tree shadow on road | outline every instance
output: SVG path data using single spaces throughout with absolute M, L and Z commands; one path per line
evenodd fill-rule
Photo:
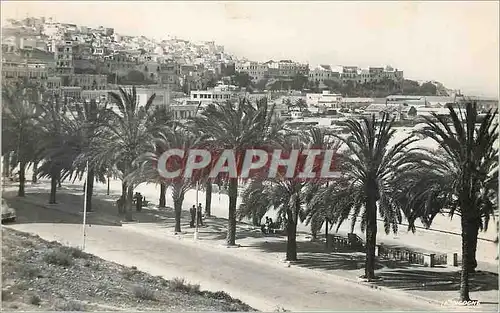
M 379 274 L 384 280 L 377 283 L 382 286 L 407 290 L 447 291 L 456 291 L 460 289 L 460 271 L 446 271 L 439 269 L 405 269 L 394 271 L 384 271 Z M 484 271 L 480 271 L 470 274 L 469 283 L 470 281 L 470 291 L 481 291 L 498 290 L 498 274 Z
M 349 247 L 338 247 L 332 252 L 326 252 L 324 243 L 312 241 L 301 241 L 297 240 L 298 261 L 294 263 L 298 266 L 312 269 L 333 270 L 359 270 L 364 268 L 365 262 L 365 254 Z M 250 247 L 256 248 L 265 252 L 286 253 L 286 239 L 272 240 L 256 243 Z M 408 263 L 388 260 L 379 260 L 376 265 L 376 269 L 389 268 L 405 268 L 410 265 Z

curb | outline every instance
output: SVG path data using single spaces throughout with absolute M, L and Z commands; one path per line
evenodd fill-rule
M 22 202 L 28 203 L 32 205 L 33 205 L 47 209 L 53 210 L 67 214 L 75 216 L 79 216 L 83 215 L 83 212 L 81 213 L 70 212 L 51 205 L 38 203 L 30 199 L 22 198 L 17 198 Z M 108 223 L 113 225 L 114 226 L 122 226 L 122 223 L 114 221 L 111 221 L 107 219 L 100 217 L 97 216 L 95 220 L 100 221 L 104 223 Z

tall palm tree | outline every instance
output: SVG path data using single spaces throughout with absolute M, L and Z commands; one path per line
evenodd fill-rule
M 49 197 L 49 204 L 56 204 L 56 192 L 58 183 L 61 179 L 63 174 L 63 170 L 71 169 L 74 158 L 74 153 L 72 148 L 70 148 L 73 134 L 65 132 L 65 121 L 68 117 L 67 112 L 70 104 L 67 98 L 63 98 L 57 94 L 48 97 L 42 104 L 41 109 L 41 113 L 38 117 L 38 122 L 40 126 L 40 133 L 42 137 L 40 141 L 40 148 L 38 152 L 42 159 L 42 163 L 38 169 L 39 177 L 50 177 L 51 181 L 51 191 Z
M 140 106 L 135 86 L 130 90 L 126 90 L 120 86 L 118 93 L 114 92 L 110 92 L 109 94 L 115 107 L 111 115 L 109 123 L 105 126 L 105 135 L 101 136 L 95 143 L 92 155 L 92 159 L 98 164 L 104 166 L 108 164 L 115 164 L 121 173 L 122 185 L 122 199 L 125 205 L 125 218 L 132 221 L 132 207 L 134 184 L 127 181 L 126 177 L 134 171 L 133 161 L 137 159 L 143 153 L 145 148 L 152 137 L 148 116 L 150 116 L 156 94 L 148 98 L 144 106 Z
M 164 127 L 172 124 L 173 118 L 172 112 L 165 106 L 156 106 L 152 111 L 150 116 L 148 116 L 148 129 L 151 129 L 151 133 L 156 133 L 164 128 Z M 159 207 L 164 208 L 166 205 L 166 198 L 167 186 L 166 182 L 161 181 L 160 184 Z
M 278 172 L 276 178 L 268 178 L 268 169 L 264 169 L 261 174 L 254 177 L 243 194 L 242 201 L 238 211 L 240 218 L 248 214 L 255 214 L 260 217 L 272 208 L 278 210 L 278 214 L 284 217 L 287 236 L 286 261 L 297 261 L 297 249 L 296 238 L 297 226 L 300 221 L 304 220 L 305 214 L 305 205 L 307 194 L 305 191 L 307 182 L 296 179 L 296 177 L 289 178 Z M 293 138 L 291 134 L 287 136 L 288 143 L 281 146 L 286 150 L 292 149 L 303 149 L 304 147 L 302 143 L 298 137 Z
M 308 130 L 309 131 L 301 133 L 303 142 L 307 144 L 310 149 L 321 149 L 338 151 L 341 145 L 341 141 L 335 139 L 331 132 L 325 129 L 313 127 Z M 328 223 L 328 216 L 324 215 L 322 210 L 312 210 L 308 207 L 306 210 L 306 225 L 309 224 L 311 228 L 311 232 L 313 239 L 316 239 L 318 231 L 322 228 L 323 224 Z M 312 200 L 315 194 L 320 190 L 321 186 L 325 186 L 330 182 L 327 180 L 318 180 L 313 184 L 309 184 L 306 190 L 307 190 L 306 203 L 309 204 Z
M 441 198 L 448 199 L 430 208 L 421 208 L 420 214 L 427 216 L 430 223 L 435 215 L 444 209 L 448 211 L 451 216 L 459 215 L 461 219 L 462 235 L 462 264 L 460 294 L 461 300 L 466 301 L 470 300 L 469 289 L 469 273 L 474 270 L 477 265 L 476 258 L 477 239 L 479 230 L 486 229 L 491 216 L 497 212 L 498 194 L 498 131 L 497 110 L 488 112 L 479 124 L 477 107 L 476 103 L 465 103 L 465 110 L 456 111 L 451 104 L 447 106 L 450 113 L 451 123 L 442 117 L 435 115 L 431 118 L 426 118 L 426 127 L 416 132 L 438 143 L 442 151 L 441 155 L 429 154 L 421 159 L 422 166 L 428 170 L 424 173 L 419 173 L 421 180 L 415 179 L 416 183 L 421 183 L 421 188 L 415 189 L 415 199 L 431 193 L 441 194 Z M 431 185 L 425 184 L 429 177 L 433 177 L 436 183 Z
M 310 203 L 311 211 L 324 210 L 322 214 L 330 219 L 332 225 L 337 224 L 337 230 L 343 222 L 351 217 L 351 229 L 353 230 L 357 220 L 361 217 L 361 230 L 366 232 L 366 250 L 365 279 L 375 279 L 375 254 L 377 227 L 377 212 L 384 220 L 384 229 L 386 233 L 398 231 L 398 225 L 402 220 L 402 213 L 408 214 L 398 202 L 397 183 L 397 177 L 413 164 L 415 149 L 408 146 L 419 139 L 409 137 L 392 146 L 388 145 L 395 132 L 392 126 L 394 120 L 385 114 L 378 126 L 374 115 L 370 119 L 364 118 L 360 121 L 348 120 L 344 124 L 349 130 L 349 137 L 336 136 L 346 145 L 346 150 L 340 157 L 340 169 L 343 175 L 335 183 L 321 189 Z
M 40 104 L 41 90 L 39 86 L 25 82 L 18 82 L 13 85 L 4 84 L 2 90 L 2 99 L 3 103 L 2 112 L 2 149 L 7 160 L 7 153 L 14 151 L 19 168 L 19 183 L 18 196 L 25 197 L 25 183 L 26 179 L 25 174 L 26 168 L 29 163 L 35 159 L 36 147 L 37 142 L 36 119 L 40 111 Z M 7 163 L 7 167 L 11 165 Z
M 106 102 L 98 103 L 94 100 L 89 101 L 79 102 L 74 103 L 74 110 L 68 111 L 68 118 L 63 119 L 63 126 L 65 129 L 65 133 L 69 134 L 71 140 L 67 143 L 74 149 L 67 149 L 73 153 L 72 159 L 74 164 L 63 172 L 63 176 L 67 176 L 77 178 L 82 177 L 87 168 L 86 166 L 88 162 L 88 170 L 85 183 L 87 187 L 86 190 L 87 211 L 92 211 L 92 200 L 94 180 L 104 183 L 106 179 L 107 168 L 92 159 L 92 153 L 95 144 L 101 137 L 106 135 L 105 126 L 108 125 L 112 112 Z
M 205 134 L 202 139 L 206 144 L 217 150 L 232 149 L 239 163 L 245 149 L 265 144 L 270 142 L 277 138 L 283 127 L 283 122 L 274 119 L 275 110 L 273 105 L 270 107 L 265 99 L 257 101 L 255 105 L 251 103 L 243 97 L 238 103 L 233 103 L 229 101 L 225 103 L 214 103 L 209 105 L 197 116 L 193 118 L 191 126 Z M 228 178 L 228 185 L 229 205 L 228 212 L 228 226 L 226 242 L 228 246 L 235 246 L 236 230 L 236 206 L 238 194 L 238 178 Z
M 183 149 L 186 153 L 181 163 L 176 159 L 169 160 L 170 164 L 176 168 L 180 168 L 184 163 L 189 162 L 187 153 L 189 149 L 197 147 L 200 139 L 184 127 L 178 124 L 174 124 L 169 127 L 164 127 L 162 131 L 158 132 L 149 148 L 150 152 L 142 154 L 135 162 L 141 165 L 132 175 L 131 180 L 135 183 L 140 183 L 145 181 L 150 182 L 168 184 L 172 189 L 172 196 L 174 204 L 175 220 L 175 232 L 181 232 L 181 220 L 182 206 L 184 199 L 185 193 L 197 184 L 197 177 L 189 178 L 185 178 L 182 176 L 171 179 L 168 179 L 161 176 L 158 170 L 157 165 L 162 154 L 168 150 L 173 149 Z

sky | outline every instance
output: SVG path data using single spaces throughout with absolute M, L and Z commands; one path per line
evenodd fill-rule
M 341 1 L 228 1 L 200 2 L 194 1 L 142 2 L 126 1 L 1 1 L 2 24 L 7 18 L 52 17 L 57 21 L 74 23 L 79 25 L 113 27 L 117 33 L 128 35 L 142 35 L 159 39 L 175 36 L 183 39 L 199 41 L 214 41 L 225 46 L 227 51 L 258 61 L 289 59 L 309 63 L 312 67 L 318 64 L 372 66 L 391 65 L 395 68 L 404 70 L 405 77 L 418 80 L 438 80 L 448 88 L 459 89 L 468 94 L 499 97 L 499 1 L 431 1 L 425 2 L 389 1 L 385 2 Z

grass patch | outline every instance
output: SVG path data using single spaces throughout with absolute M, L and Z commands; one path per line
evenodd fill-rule
M 47 251 L 44 256 L 44 259 L 47 263 L 55 265 L 64 266 L 71 266 L 73 263 L 73 257 L 70 251 L 69 250 L 63 249 L 60 247 L 53 249 Z
M 187 282 L 186 282 L 184 278 L 175 278 L 169 282 L 169 289 L 173 291 L 178 291 L 188 293 L 200 294 L 200 285 L 198 284 L 191 284 Z
M 156 296 L 154 291 L 144 286 L 137 285 L 133 287 L 133 292 L 135 297 L 141 300 L 149 300 L 154 301 L 156 300 Z

